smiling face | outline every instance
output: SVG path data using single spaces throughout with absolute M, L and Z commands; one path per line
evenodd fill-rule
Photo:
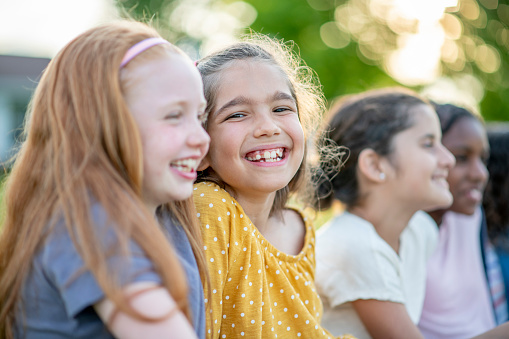
M 424 105 L 418 105 L 413 108 L 413 126 L 397 134 L 392 141 L 394 151 L 389 157 L 392 161 L 394 171 L 387 177 L 390 182 L 392 178 L 391 189 L 402 203 L 409 204 L 416 210 L 420 209 L 424 210 L 438 208 L 446 208 L 451 204 L 452 198 L 447 181 L 447 176 L 454 163 L 454 158 L 440 142 L 441 132 L 438 117 L 431 107 Z
M 202 127 L 200 119 L 205 109 L 205 100 L 203 94 L 201 78 L 198 72 L 189 60 L 183 56 L 176 53 L 172 53 L 167 56 L 162 56 L 148 62 L 137 64 L 130 70 L 130 85 L 126 86 L 125 97 L 128 106 L 138 126 L 142 142 L 143 152 L 143 199 L 147 206 L 154 211 L 160 205 L 171 201 L 184 200 L 192 195 L 193 183 L 196 178 L 196 168 L 207 151 L 210 139 Z
M 443 137 L 443 143 L 456 158 L 456 164 L 450 172 L 448 180 L 454 200 L 450 210 L 458 213 L 470 215 L 474 213 L 477 206 L 481 203 L 484 189 L 488 179 L 488 173 L 485 164 L 489 155 L 489 146 L 485 129 L 476 118 L 465 117 L 458 120 Z
M 276 66 L 261 61 L 244 60 L 235 61 L 220 74 L 221 84 L 217 92 L 213 110 L 210 114 L 207 125 L 211 140 L 210 149 L 205 162 L 235 193 L 238 198 L 247 197 L 259 194 L 271 194 L 287 185 L 294 176 L 303 160 L 304 148 L 304 134 L 299 119 L 296 102 L 291 93 L 287 79 Z

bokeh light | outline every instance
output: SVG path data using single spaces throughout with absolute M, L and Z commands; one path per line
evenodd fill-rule
M 245 28 L 252 24 L 256 18 L 257 13 L 253 6 L 243 1 L 223 2 L 204 0 L 181 0 L 176 2 L 175 6 L 172 10 L 169 19 L 170 27 L 200 42 L 199 50 L 191 50 L 185 45 L 179 42 L 176 43 L 187 52 L 191 57 L 198 58 L 199 55 L 204 55 L 210 52 L 236 40 L 240 32 Z
M 14 1 L 0 1 L 0 54 L 19 55 L 41 57 L 51 57 L 70 40 L 92 26 L 117 18 L 117 12 L 113 0 L 29 0 L 18 0 Z
M 470 82 L 481 74 L 476 82 L 490 89 L 494 87 L 494 80 L 498 84 L 503 82 L 503 77 L 498 73 L 502 66 L 503 59 L 499 47 L 509 52 L 509 5 L 503 4 L 495 0 L 348 0 L 343 2 L 335 8 L 334 15 L 336 25 L 332 22 L 324 23 L 320 29 L 321 40 L 330 48 L 346 48 L 352 39 L 357 45 L 359 57 L 368 64 L 374 64 L 384 69 L 393 79 L 406 86 L 448 89 L 452 97 L 457 96 L 459 90 L 465 93 L 461 97 L 472 94 L 476 101 L 472 106 L 478 105 L 484 91 L 475 89 L 475 95 L 464 84 L 466 78 L 454 78 L 444 87 L 444 78 L 463 73 L 467 76 Z M 307 0 L 314 7 L 326 7 L 323 0 Z M 478 35 L 478 30 L 487 30 L 492 38 L 485 40 Z M 492 17 L 495 11 L 498 18 Z

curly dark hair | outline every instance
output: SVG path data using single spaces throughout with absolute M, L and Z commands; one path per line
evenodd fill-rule
M 489 236 L 493 243 L 498 246 L 502 246 L 509 250 L 509 153 L 509 124 L 488 125 L 488 138 L 490 146 L 490 157 L 487 164 L 487 168 L 490 175 L 484 194 L 483 205 L 485 212 Z

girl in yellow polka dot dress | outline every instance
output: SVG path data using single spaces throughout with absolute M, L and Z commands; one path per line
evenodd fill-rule
M 195 186 L 194 197 L 202 229 L 211 280 L 210 290 L 206 294 L 210 308 L 208 338 L 332 338 L 320 325 L 322 305 L 315 288 L 315 234 L 313 226 L 300 211 L 285 207 L 289 194 L 305 188 L 308 181 L 308 170 L 305 159 L 308 132 L 303 130 L 323 108 L 322 96 L 310 70 L 284 46 L 264 37 L 254 41 L 237 43 L 201 60 L 197 65 L 204 81 L 208 118 L 206 127 L 211 137 L 210 151 L 200 166 L 199 182 Z

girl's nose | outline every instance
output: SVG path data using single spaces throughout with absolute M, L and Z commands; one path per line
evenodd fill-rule
M 210 137 L 203 127 L 201 123 L 198 120 L 192 127 L 192 129 L 188 136 L 187 141 L 190 146 L 199 148 L 206 147 L 207 151 L 210 143 Z
M 469 174 L 474 180 L 482 182 L 486 182 L 488 180 L 489 174 L 487 169 L 484 163 L 480 157 L 477 157 L 473 162 L 471 166 Z
M 267 114 L 259 114 L 256 120 L 255 125 L 254 137 L 268 136 L 272 136 L 281 132 L 281 129 L 277 123 L 274 119 L 271 111 Z
M 455 166 L 455 162 L 456 162 L 454 155 L 444 146 L 440 143 L 439 148 L 439 161 L 441 165 L 449 169 L 450 170 Z

